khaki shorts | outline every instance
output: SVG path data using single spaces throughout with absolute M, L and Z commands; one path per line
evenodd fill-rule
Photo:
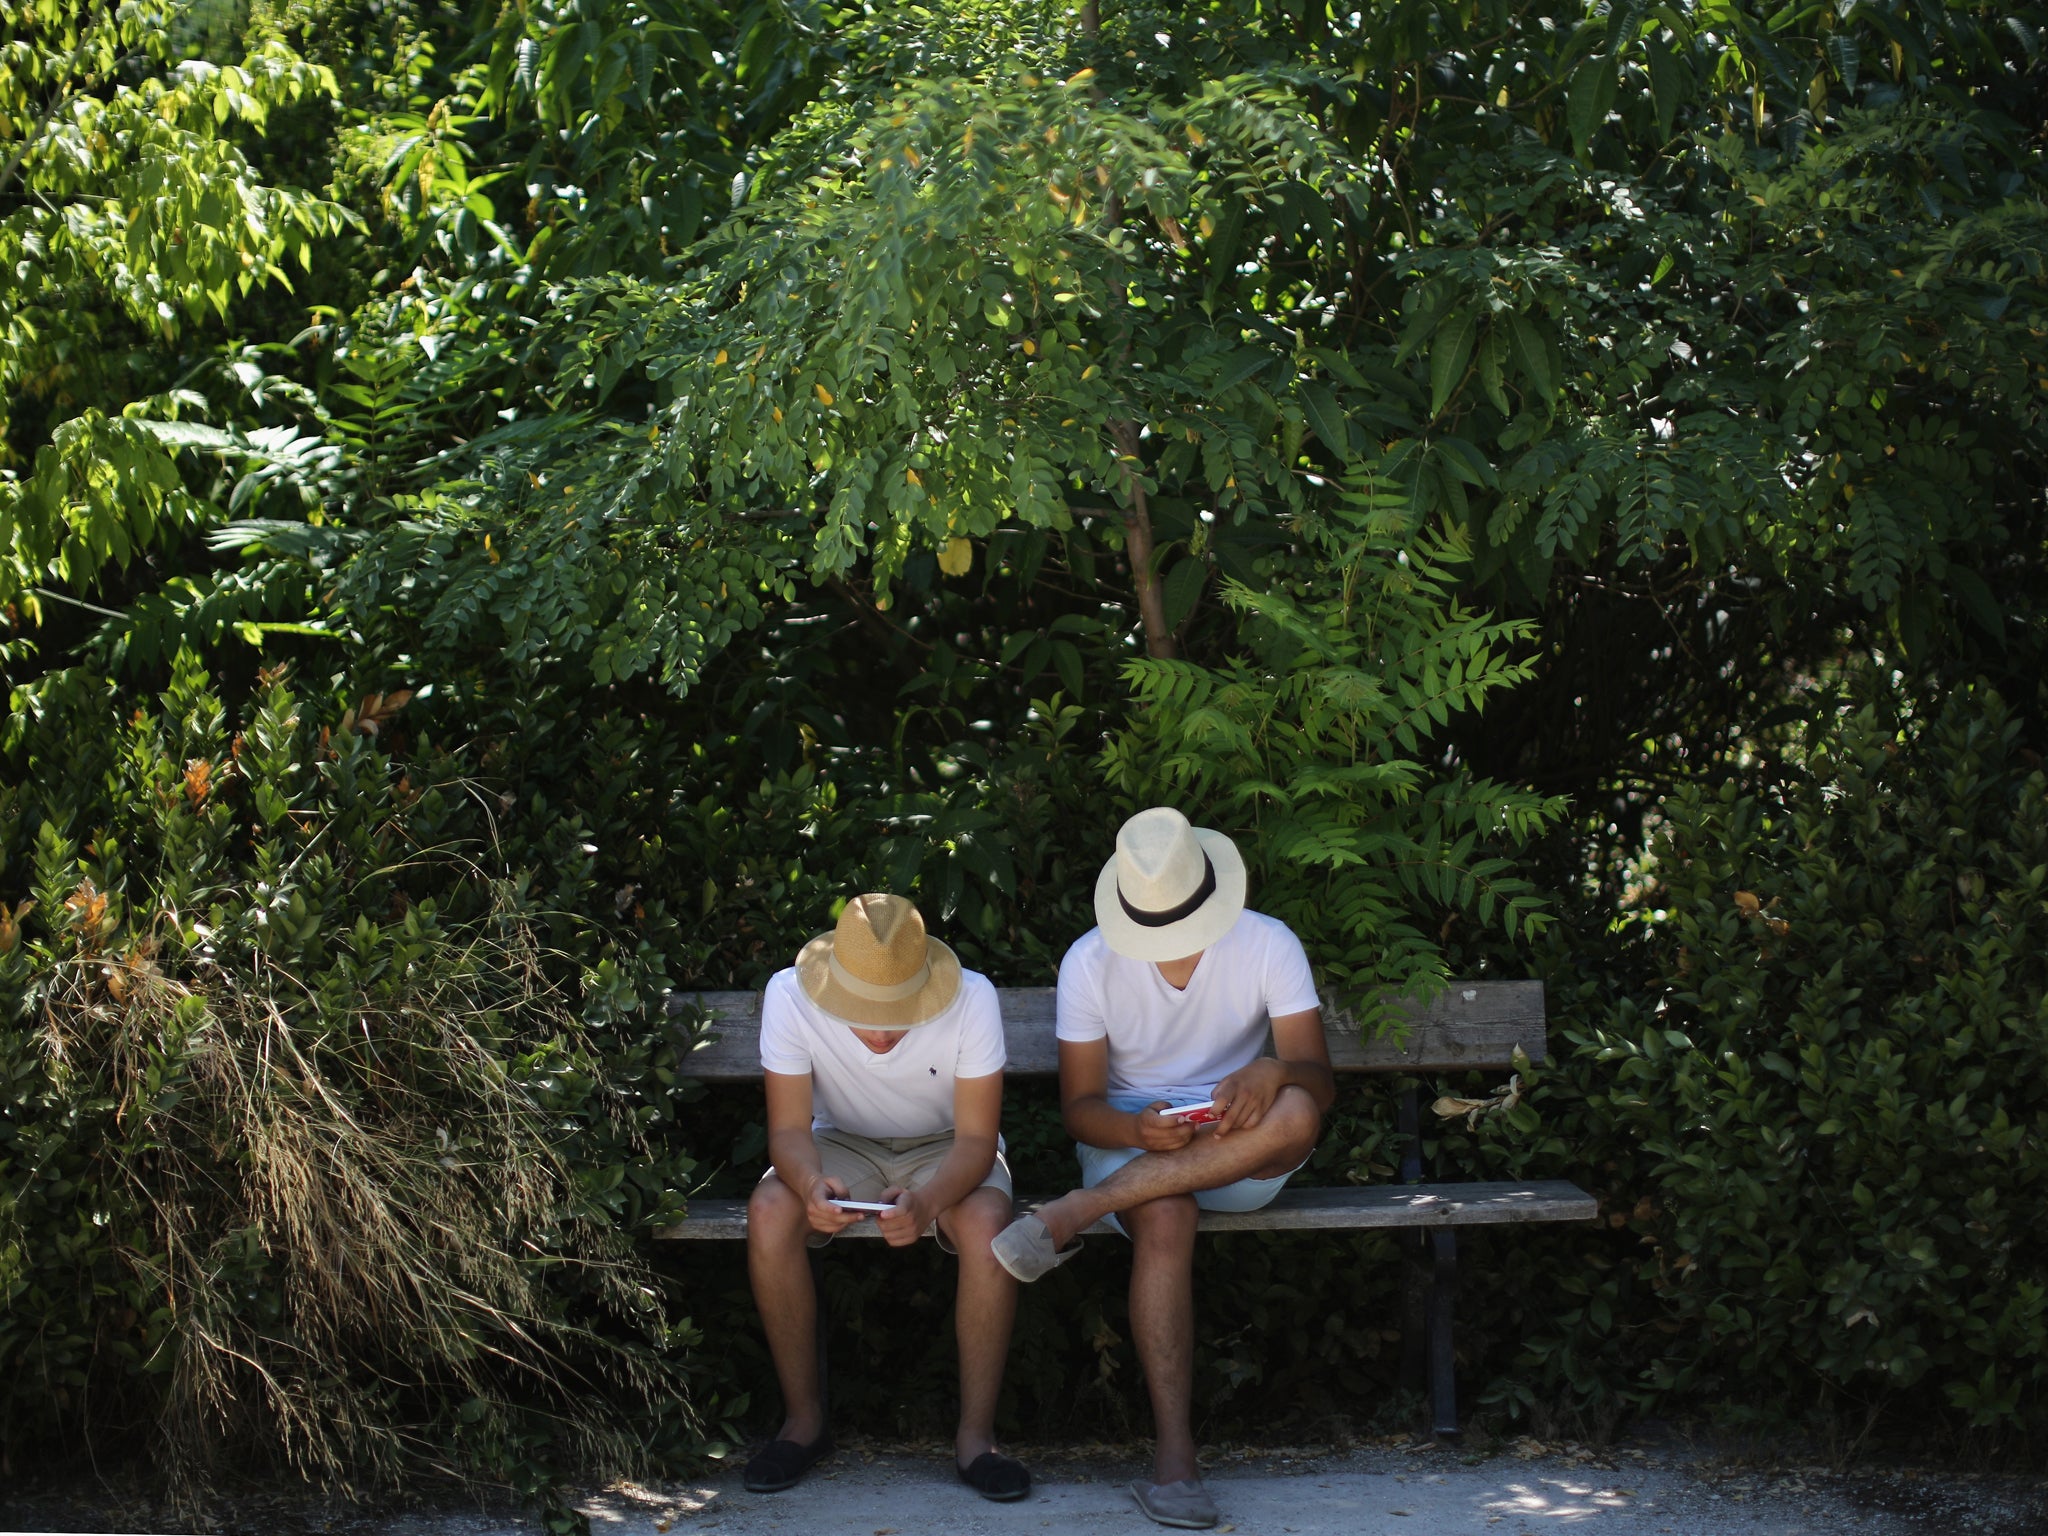
M 949 1131 L 930 1136 L 902 1138 L 867 1138 L 833 1128 L 813 1131 L 823 1173 L 844 1183 L 849 1199 L 875 1201 L 891 1186 L 913 1191 L 930 1181 L 954 1146 L 955 1134 Z M 1014 1195 L 1003 1145 L 999 1137 L 994 1163 L 978 1188 L 997 1188 L 1007 1199 Z M 934 1221 L 924 1235 L 935 1237 L 945 1252 L 956 1252 Z M 831 1234 L 812 1232 L 806 1242 L 815 1249 L 831 1242 Z M 778 1176 L 771 1166 L 763 1179 Z

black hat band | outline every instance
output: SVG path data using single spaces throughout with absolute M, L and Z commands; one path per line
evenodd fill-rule
M 1145 927 L 1156 928 L 1170 925 L 1191 916 L 1216 892 L 1217 883 L 1213 865 L 1205 849 L 1203 856 L 1205 869 L 1203 880 L 1193 895 L 1181 904 L 1165 911 L 1150 911 L 1134 907 L 1125 897 L 1119 884 L 1117 889 L 1118 899 L 1123 911 L 1133 922 Z

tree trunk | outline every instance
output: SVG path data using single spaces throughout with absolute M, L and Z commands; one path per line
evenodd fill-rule
M 1135 427 L 1126 420 L 1112 420 L 1110 430 L 1120 456 L 1128 504 L 1123 513 L 1128 558 L 1148 655 L 1158 659 L 1173 659 L 1179 654 L 1176 640 L 1166 621 L 1161 585 L 1153 568 L 1154 546 L 1146 494 L 1136 467 L 1140 442 Z
M 1161 587 L 1153 567 L 1154 547 L 1146 493 L 1134 466 L 1139 460 L 1139 436 L 1134 424 L 1124 419 L 1112 419 L 1109 424 L 1110 435 L 1121 458 L 1127 504 L 1123 511 L 1126 550 L 1148 655 L 1157 659 L 1173 659 L 1179 654 L 1176 640 L 1166 622 Z M 1092 40 L 1100 39 L 1100 0 L 1083 0 L 1079 17 L 1082 34 Z M 1121 221 L 1120 200 L 1112 193 L 1105 206 L 1105 221 L 1113 227 Z

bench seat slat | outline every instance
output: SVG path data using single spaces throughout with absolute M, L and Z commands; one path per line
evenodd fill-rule
M 1200 1229 L 1213 1232 L 1404 1228 L 1589 1221 L 1597 1215 L 1596 1199 L 1565 1180 L 1288 1189 L 1260 1211 L 1241 1213 L 1201 1213 Z M 654 1234 L 664 1241 L 742 1239 L 746 1229 L 746 1201 L 726 1199 L 691 1200 L 688 1219 Z M 857 1238 L 879 1238 L 874 1222 L 861 1222 L 842 1235 Z M 1024 1201 L 1020 1208 L 1028 1210 L 1040 1202 Z M 1100 1223 L 1090 1231 L 1108 1232 Z
M 1332 1064 L 1340 1072 L 1421 1072 L 1475 1068 L 1506 1069 L 1517 1046 L 1534 1062 L 1545 1057 L 1545 989 L 1539 980 L 1456 982 L 1428 1005 L 1402 1005 L 1410 1026 L 1404 1046 L 1385 1036 L 1361 1043 L 1354 1020 L 1325 1001 L 1325 1019 Z M 669 1006 L 679 1010 L 694 1001 L 716 1016 L 714 1035 L 691 1055 L 689 1071 L 705 1081 L 757 1080 L 761 1074 L 759 1051 L 760 993 L 727 991 L 674 995 Z M 1053 988 L 1000 988 L 1011 1076 L 1050 1076 L 1057 1073 Z

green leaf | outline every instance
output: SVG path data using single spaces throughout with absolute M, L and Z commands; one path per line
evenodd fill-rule
M 1511 406 L 1504 389 L 1501 356 L 1503 345 L 1502 332 L 1497 328 L 1490 327 L 1488 335 L 1478 352 L 1478 375 L 1488 400 L 1503 416 L 1511 415 Z
M 1316 380 L 1301 380 L 1296 387 L 1309 425 L 1316 435 L 1341 461 L 1349 459 L 1351 452 L 1351 432 L 1350 425 L 1335 395 L 1327 386 Z
M 1057 639 L 1053 644 L 1053 662 L 1069 698 L 1079 700 L 1084 696 L 1084 668 L 1080 650 L 1073 642 Z M 1175 622 L 1170 618 L 1169 623 Z
M 1684 69 L 1676 55 L 1660 38 L 1653 36 L 1644 40 L 1652 102 L 1656 115 L 1658 143 L 1667 143 L 1672 137 L 1678 112 L 1687 95 Z
M 1516 355 L 1538 399 L 1546 405 L 1554 398 L 1557 386 L 1550 364 L 1550 350 L 1540 321 L 1533 316 L 1517 311 L 1510 320 Z
M 1270 367 L 1276 360 L 1273 353 L 1265 350 L 1245 348 L 1230 354 L 1223 369 L 1211 387 L 1215 396 L 1224 394 Z
M 1431 417 L 1440 417 L 1462 380 L 1472 352 L 1478 324 L 1476 312 L 1461 310 L 1440 323 L 1430 348 L 1430 371 L 1432 395 Z
M 1190 614 L 1207 578 L 1208 568 L 1205 561 L 1195 558 L 1185 558 L 1178 562 L 1169 573 L 1163 585 L 1162 601 L 1167 627 L 1176 631 Z
M 1968 567 L 1951 565 L 1946 575 L 1947 586 L 1973 621 L 1989 635 L 2002 641 L 2005 636 L 2005 614 L 1981 575 Z
M 1614 102 L 1618 76 L 1617 59 L 1605 54 L 1590 57 L 1574 72 L 1568 88 L 1567 121 L 1575 156 L 1584 159 L 1593 136 L 1604 122 Z
M 1856 38 L 1838 30 L 1829 36 L 1825 45 L 1827 55 L 1837 72 L 1845 92 L 1854 93 L 1858 82 L 1860 61 L 1860 50 Z

